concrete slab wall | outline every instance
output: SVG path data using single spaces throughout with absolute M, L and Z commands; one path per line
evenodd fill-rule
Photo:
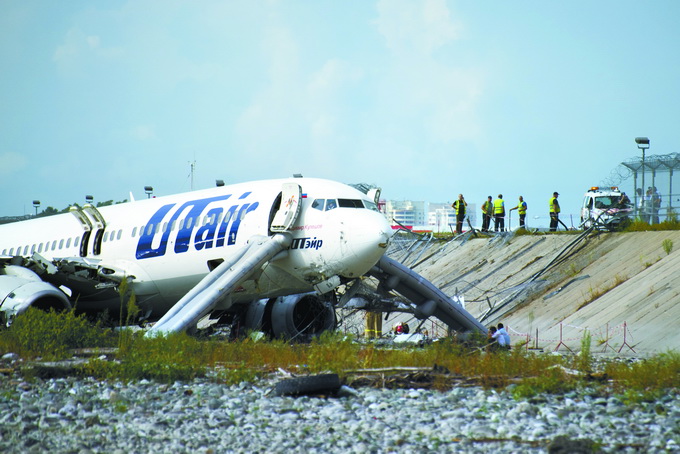
M 472 239 L 466 242 L 454 241 L 429 245 L 426 251 L 420 251 L 415 270 L 441 288 L 450 296 L 462 293 L 466 302 L 466 309 L 489 325 L 503 322 L 509 329 L 514 344 L 528 340 L 532 347 L 538 338 L 538 346 L 550 350 L 557 348 L 579 350 L 584 330 L 589 330 L 592 337 L 591 350 L 595 352 L 604 350 L 625 353 L 655 353 L 680 348 L 680 241 L 680 231 L 617 233 L 592 234 L 577 244 L 572 244 L 577 237 L 573 234 L 522 236 L 488 239 Z M 392 257 L 408 263 L 416 257 L 413 252 L 398 254 Z M 673 243 L 673 250 L 667 255 L 663 245 L 665 239 Z M 557 257 L 559 262 L 549 266 Z

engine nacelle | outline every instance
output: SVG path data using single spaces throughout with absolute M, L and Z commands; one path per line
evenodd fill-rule
M 4 271 L 8 274 L 0 275 L 0 309 L 2 321 L 7 327 L 16 315 L 22 313 L 30 307 L 34 307 L 45 310 L 52 308 L 59 310 L 70 309 L 71 305 L 66 294 L 52 285 L 43 281 L 32 271 L 22 267 L 7 266 Z
M 325 331 L 335 329 L 336 325 L 335 311 L 331 302 L 323 299 L 316 293 L 307 293 L 275 298 L 258 300 L 250 304 L 242 321 L 246 330 L 255 330 L 264 332 L 271 337 L 295 340 L 306 340 L 319 335 Z

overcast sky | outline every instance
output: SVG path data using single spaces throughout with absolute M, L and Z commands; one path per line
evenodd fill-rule
M 648 155 L 680 152 L 680 1 L 451 1 L 439 0 L 175 1 L 169 0 L 93 1 L 1 0 L 0 9 L 0 216 L 33 213 L 33 199 L 60 209 L 91 194 L 98 201 L 145 197 L 143 187 L 151 184 L 159 196 L 191 189 L 190 163 L 195 161 L 194 188 L 212 187 L 217 178 L 230 182 L 286 177 L 295 173 L 352 183 L 365 182 L 382 186 L 384 198 L 452 202 L 461 191 L 474 204 L 502 192 L 511 206 L 521 193 L 529 205 L 528 218 L 547 217 L 549 195 L 558 190 L 564 213 L 577 213 L 583 193 L 589 186 L 610 181 L 620 162 L 641 156 L 633 138 L 646 135 L 652 140 Z M 632 177 L 621 182 L 632 194 Z

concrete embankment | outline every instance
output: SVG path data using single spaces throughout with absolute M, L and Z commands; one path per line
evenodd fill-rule
M 527 235 L 517 236 L 509 233 L 493 238 L 472 238 L 466 241 L 455 240 L 435 243 L 392 254 L 394 258 L 413 268 L 451 296 L 463 295 L 466 309 L 488 326 L 503 322 L 508 327 L 514 344 L 524 341 L 547 350 L 579 350 L 585 330 L 591 332 L 591 351 L 649 354 L 679 349 L 680 343 L 680 231 L 663 231 L 657 232 Z

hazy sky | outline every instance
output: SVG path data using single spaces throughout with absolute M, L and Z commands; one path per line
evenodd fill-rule
M 196 161 L 194 188 L 212 187 L 216 179 L 232 182 L 283 177 L 297 173 L 351 183 L 366 182 L 382 186 L 384 198 L 452 202 L 460 191 L 475 204 L 502 191 L 509 205 L 521 194 L 529 204 L 528 219 L 547 216 L 549 195 L 558 190 L 564 213 L 577 213 L 583 191 L 606 180 L 621 162 L 640 156 L 633 138 L 646 135 L 652 140 L 648 155 L 680 152 L 680 7 L 679 1 L 448 1 L 440 0 L 174 1 L 170 0 L 94 1 L 0 0 L 0 216 L 33 213 L 32 200 L 61 209 L 91 193 L 98 201 L 145 197 L 143 187 L 151 184 L 158 196 L 191 189 L 190 162 Z M 621 185 L 632 193 L 632 177 Z

